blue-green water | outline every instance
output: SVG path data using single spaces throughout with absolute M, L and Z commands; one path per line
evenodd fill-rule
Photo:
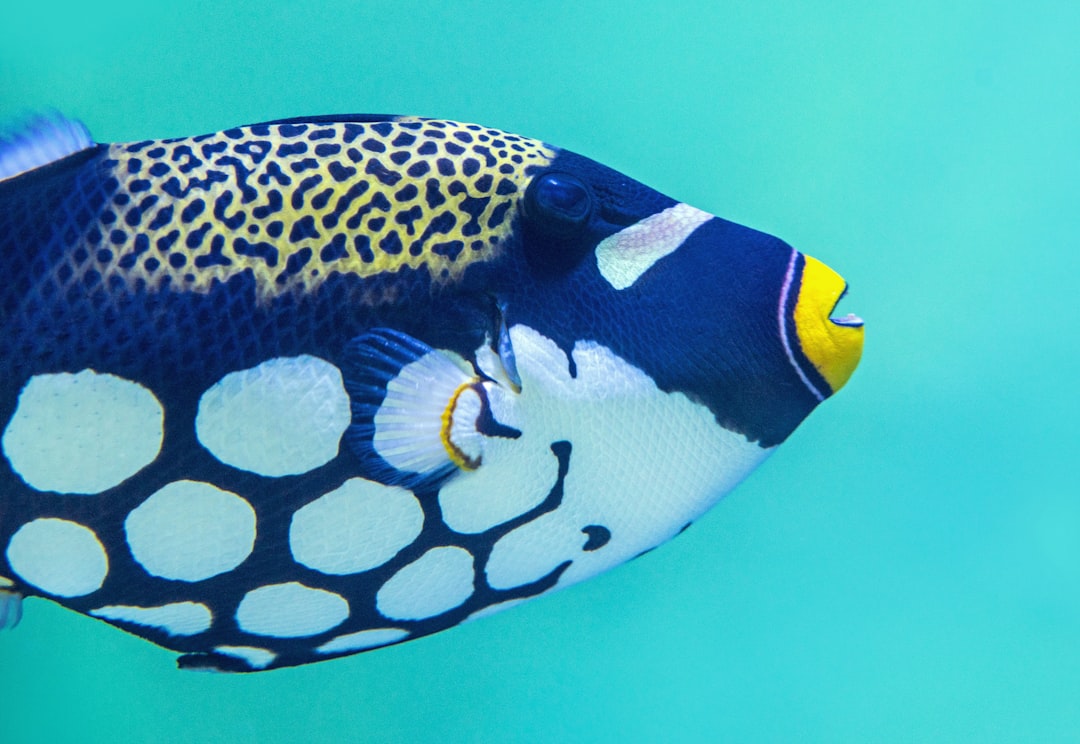
M 0 118 L 53 106 L 84 120 L 100 142 L 188 134 L 284 116 L 337 112 L 415 113 L 476 121 L 544 139 L 591 156 L 693 205 L 779 235 L 837 268 L 853 286 L 845 307 L 869 320 L 865 360 L 845 391 L 822 407 L 759 472 L 680 539 L 608 575 L 488 620 L 393 648 L 313 666 L 247 676 L 180 673 L 168 652 L 45 602 L 28 601 L 23 624 L 0 638 L 0 742 L 420 741 L 843 741 L 1080 741 L 1080 491 L 1076 476 L 1080 316 L 1075 308 L 1080 228 L 1080 7 L 1074 3 L 860 2 L 650 3 L 222 2 L 31 4 L 5 9 L 0 34 Z

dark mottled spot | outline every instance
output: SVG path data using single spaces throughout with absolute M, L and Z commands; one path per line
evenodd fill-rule
M 462 168 L 462 172 L 465 176 L 470 177 L 476 174 L 480 169 L 480 162 L 474 158 L 467 158 L 463 161 Z
M 311 259 L 313 252 L 311 248 L 304 248 L 289 256 L 284 269 L 276 278 L 277 284 L 283 284 L 287 281 L 288 277 L 298 274 Z
M 260 229 L 259 225 L 257 223 L 249 224 L 247 230 L 249 234 L 254 235 L 258 233 Z
M 346 210 L 354 201 L 365 193 L 370 187 L 369 181 L 359 181 L 355 183 L 338 199 L 332 212 L 326 215 L 322 219 L 322 223 L 325 228 L 331 228 L 335 227 Z
M 400 202 L 407 202 L 417 197 L 419 191 L 415 184 L 408 184 L 394 194 L 395 199 Z
M 158 251 L 164 253 L 168 252 L 180 237 L 180 231 L 174 229 L 164 236 L 160 237 L 156 242 L 155 245 Z
M 456 259 L 464 249 L 464 241 L 456 240 L 448 242 L 434 244 L 431 248 L 432 252 L 441 255 L 446 256 L 451 261 L 455 261 Z
M 114 255 L 112 251 L 108 249 L 100 249 L 96 255 L 96 260 L 100 263 L 104 264 L 108 263 L 112 261 Z
M 283 143 L 278 147 L 276 155 L 279 157 L 286 157 L 307 152 L 308 146 L 306 142 L 297 142 L 295 143 Z
M 455 139 L 459 140 L 461 142 L 466 143 L 470 143 L 474 140 L 471 134 L 465 131 L 456 131 L 453 135 Z
M 511 161 L 516 164 L 521 164 L 525 161 L 522 156 L 518 154 L 511 155 Z
M 222 132 L 223 135 L 228 138 L 234 140 L 239 140 L 245 138 L 245 133 L 243 129 L 238 127 L 231 128 Z
M 512 165 L 505 163 L 499 166 L 499 172 L 503 174 L 507 174 L 508 175 L 514 173 L 515 169 Z
M 233 215 L 228 215 L 226 211 L 231 204 L 234 198 L 234 192 L 230 191 L 225 191 L 215 200 L 213 212 L 214 217 L 225 227 L 230 230 L 234 230 L 238 229 L 243 225 L 247 218 L 246 214 L 242 209 L 238 209 Z
M 447 142 L 444 146 L 445 151 L 452 155 L 460 155 L 465 153 L 465 148 L 457 143 L 451 142 Z
M 450 176 L 455 175 L 456 171 L 453 161 L 447 158 L 439 158 L 436 162 L 437 167 L 440 174 L 446 176 Z
M 333 179 L 338 183 L 345 182 L 357 174 L 357 168 L 350 166 L 345 166 L 335 160 L 328 165 L 328 170 Z
M 276 239 L 282 235 L 284 230 L 284 223 L 279 220 L 275 220 L 267 225 L 266 230 L 269 237 Z
M 279 132 L 282 137 L 296 137 L 305 133 L 308 128 L 308 124 L 283 124 L 279 126 Z
M 304 197 L 305 193 L 319 184 L 323 178 L 321 174 L 314 174 L 301 181 L 293 192 L 291 198 L 291 204 L 293 208 L 298 210 L 302 208 L 304 204 Z
M 436 143 L 432 142 L 423 142 L 417 149 L 417 153 L 421 155 L 433 155 L 438 153 L 438 147 Z
M 174 252 L 170 254 L 168 259 L 171 266 L 178 269 L 186 265 L 187 261 L 187 255 L 182 252 Z
M 312 207 L 318 210 L 325 208 L 334 192 L 332 188 L 327 188 L 315 195 L 312 199 L 311 203 Z
M 242 237 L 236 237 L 233 242 L 233 250 L 239 255 L 252 257 L 262 259 L 268 266 L 273 267 L 277 265 L 278 259 L 278 252 L 276 247 L 269 243 L 263 242 L 251 243 Z
M 517 187 L 515 183 L 509 179 L 503 178 L 500 181 L 496 189 L 496 194 L 503 196 L 510 195 L 517 192 Z
M 127 233 L 122 230 L 112 230 L 109 235 L 110 242 L 115 245 L 121 245 L 127 241 Z
M 367 174 L 373 175 L 382 183 L 388 186 L 394 186 L 403 178 L 400 173 L 389 170 L 377 160 L 368 160 L 365 170 Z
M 252 209 L 252 215 L 255 219 L 262 220 L 275 213 L 281 211 L 284 205 L 283 198 L 280 192 L 274 188 L 266 192 L 266 197 L 269 204 L 258 206 Z
M 597 550 L 605 545 L 610 541 L 611 533 L 609 529 L 600 525 L 589 525 L 580 530 L 587 536 L 587 540 L 582 549 L 587 552 L 591 552 Z
M 151 176 L 160 177 L 170 172 L 171 168 L 167 163 L 161 162 L 156 162 L 151 165 L 148 171 Z
M 490 173 L 486 173 L 474 182 L 475 189 L 483 193 L 490 191 L 493 183 L 493 177 Z
M 382 216 L 370 218 L 367 223 L 367 229 L 372 232 L 378 232 L 382 230 L 386 222 L 386 218 Z
M 366 133 L 366 129 L 362 124 L 352 123 L 347 123 L 344 125 L 343 140 L 346 144 L 350 144 L 358 138 Z
M 396 231 L 392 231 L 382 238 L 379 243 L 379 248 L 386 253 L 394 255 L 401 253 L 404 247 L 401 240 Z
M 172 151 L 171 160 L 178 163 L 178 170 L 182 173 L 186 174 L 203 165 L 203 161 L 197 157 L 192 149 L 189 145 L 179 145 Z
M 165 148 L 159 146 L 151 149 L 146 152 L 146 156 L 153 159 L 157 159 L 163 157 L 167 152 Z
M 446 133 L 435 129 L 428 129 L 423 131 L 423 134 L 428 137 L 438 139 L 446 139 Z M 437 124 L 429 122 L 429 125 L 433 126 L 437 126 Z
M 292 182 L 292 178 L 283 171 L 278 163 L 273 161 L 268 163 L 263 174 L 259 176 L 258 181 L 261 185 L 269 185 L 272 181 L 276 181 L 280 186 L 289 186 Z
M 465 197 L 459 205 L 460 209 L 470 215 L 470 219 L 462 228 L 462 234 L 466 236 L 478 235 L 481 231 L 481 227 L 478 219 L 482 215 L 490 201 L 490 197 Z
M 185 242 L 188 248 L 194 249 L 199 247 L 202 243 L 211 226 L 210 222 L 204 222 L 202 225 L 188 233 Z
M 495 166 L 497 163 L 497 159 L 492 155 L 490 150 L 487 146 L 481 145 L 474 145 L 472 150 L 485 158 L 485 165 L 490 168 Z
M 143 164 L 141 159 L 137 158 L 133 158 L 128 161 L 127 166 L 127 170 L 129 174 L 134 174 L 138 173 L 141 169 Z
M 224 142 L 218 142 L 204 145 L 200 148 L 202 156 L 207 159 L 211 159 L 216 154 L 226 151 L 228 147 L 228 143 Z
M 381 193 L 377 193 L 372 196 L 370 201 L 360 206 L 354 214 L 347 220 L 346 225 L 348 229 L 353 230 L 359 228 L 364 216 L 377 209 L 384 212 L 389 212 L 392 206 L 389 200 Z
M 433 209 L 441 205 L 447 201 L 446 197 L 442 193 L 440 189 L 440 182 L 433 178 L 426 180 L 425 189 L 425 200 L 428 206 Z
M 289 168 L 293 173 L 300 173 L 317 168 L 319 164 L 317 160 L 313 158 L 304 158 L 304 159 L 290 163 Z
M 135 235 L 133 247 L 131 251 L 122 255 L 118 263 L 119 267 L 126 270 L 133 268 L 138 260 L 139 256 L 147 252 L 150 248 L 150 241 L 147 235 L 140 233 Z
M 296 242 L 308 238 L 319 238 L 319 233 L 315 225 L 314 216 L 307 215 L 295 222 L 292 227 L 289 236 L 290 242 Z
M 502 201 L 493 208 L 487 223 L 487 228 L 495 228 L 504 222 L 509 209 L 512 205 L 512 201 Z
M 174 209 L 174 205 L 170 203 L 161 208 L 155 215 L 152 221 L 147 226 L 149 230 L 159 230 L 171 222 L 173 218 Z
M 210 247 L 210 252 L 207 254 L 199 255 L 194 258 L 194 264 L 196 268 L 206 268 L 215 265 L 231 265 L 232 261 L 222 253 L 226 242 L 224 236 L 220 234 L 215 234 L 211 240 Z
M 96 245 L 102 241 L 103 237 L 102 233 L 97 227 L 93 227 L 87 234 L 87 239 L 91 244 Z M 72 242 L 76 239 L 72 237 L 68 242 Z
M 407 147 L 411 145 L 415 142 L 416 138 L 415 136 L 407 132 L 401 132 L 391 143 L 392 146 L 397 147 Z
M 151 273 L 155 271 L 160 267 L 161 263 L 156 257 L 152 256 L 147 258 L 143 265 L 146 270 Z
M 374 262 L 375 258 L 374 254 L 370 246 L 370 238 L 365 234 L 361 234 L 354 237 L 354 247 L 361 260 L 366 263 L 370 263 Z
M 411 157 L 411 153 L 407 151 L 395 151 L 390 156 L 390 160 L 395 164 L 400 166 L 407 162 Z
M 395 217 L 395 221 L 399 224 L 406 227 L 407 235 L 414 235 L 414 229 L 413 224 L 423 216 L 423 210 L 419 205 L 415 205 L 407 210 L 399 211 Z
M 270 142 L 264 141 L 247 141 L 234 145 L 233 151 L 239 154 L 248 156 L 255 164 L 260 164 L 272 150 L 272 146 Z
M 180 216 L 181 220 L 184 224 L 189 224 L 197 218 L 205 211 L 206 205 L 202 199 L 194 199 L 183 209 Z
M 408 175 L 413 178 L 419 178 L 426 174 L 430 171 L 430 165 L 427 161 L 421 160 L 410 166 L 407 171 Z
M 329 263 L 347 257 L 346 237 L 344 233 L 338 233 L 333 238 L 330 243 L 326 244 L 320 251 L 320 260 L 324 263 Z
M 379 122 L 371 125 L 372 130 L 381 136 L 386 137 L 390 135 L 394 130 L 394 124 L 390 122 Z
M 332 128 L 327 128 L 314 131 L 309 134 L 308 139 L 313 141 L 317 140 L 334 138 L 335 132 Z
M 468 194 L 468 189 L 463 181 L 456 179 L 449 183 L 447 190 L 452 195 Z
M 369 138 L 360 143 L 361 147 L 366 150 L 377 153 L 382 153 L 386 151 L 386 145 L 381 141 L 373 138 Z

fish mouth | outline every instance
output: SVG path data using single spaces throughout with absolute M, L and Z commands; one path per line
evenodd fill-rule
M 792 340 L 785 331 L 783 335 L 788 355 L 799 376 L 814 395 L 821 400 L 836 392 L 847 382 L 860 360 L 863 347 L 864 323 L 862 318 L 854 313 L 838 314 L 837 308 L 849 289 L 845 280 L 831 268 L 816 259 L 793 251 L 785 293 L 795 293 L 794 303 L 786 305 L 795 329 Z
M 863 319 L 854 313 L 848 313 L 843 316 L 837 316 L 836 313 L 839 305 L 847 295 L 849 287 L 846 283 L 836 303 L 829 313 L 829 321 L 834 324 L 839 326 L 853 328 L 861 328 L 864 324 Z

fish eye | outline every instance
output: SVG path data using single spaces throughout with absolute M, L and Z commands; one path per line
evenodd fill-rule
M 525 215 L 545 232 L 558 236 L 570 236 L 580 231 L 588 222 L 592 212 L 592 194 L 583 182 L 575 177 L 565 173 L 549 172 L 535 178 L 526 191 L 525 198 Z

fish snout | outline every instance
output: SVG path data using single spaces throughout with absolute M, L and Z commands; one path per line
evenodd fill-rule
M 797 297 L 792 313 L 799 344 L 802 353 L 828 385 L 829 391 L 820 391 L 824 397 L 836 392 L 847 382 L 861 358 L 864 338 L 863 320 L 855 314 L 837 315 L 836 310 L 838 304 L 847 291 L 847 284 L 841 276 L 827 265 L 809 256 L 803 255 L 804 259 Z

